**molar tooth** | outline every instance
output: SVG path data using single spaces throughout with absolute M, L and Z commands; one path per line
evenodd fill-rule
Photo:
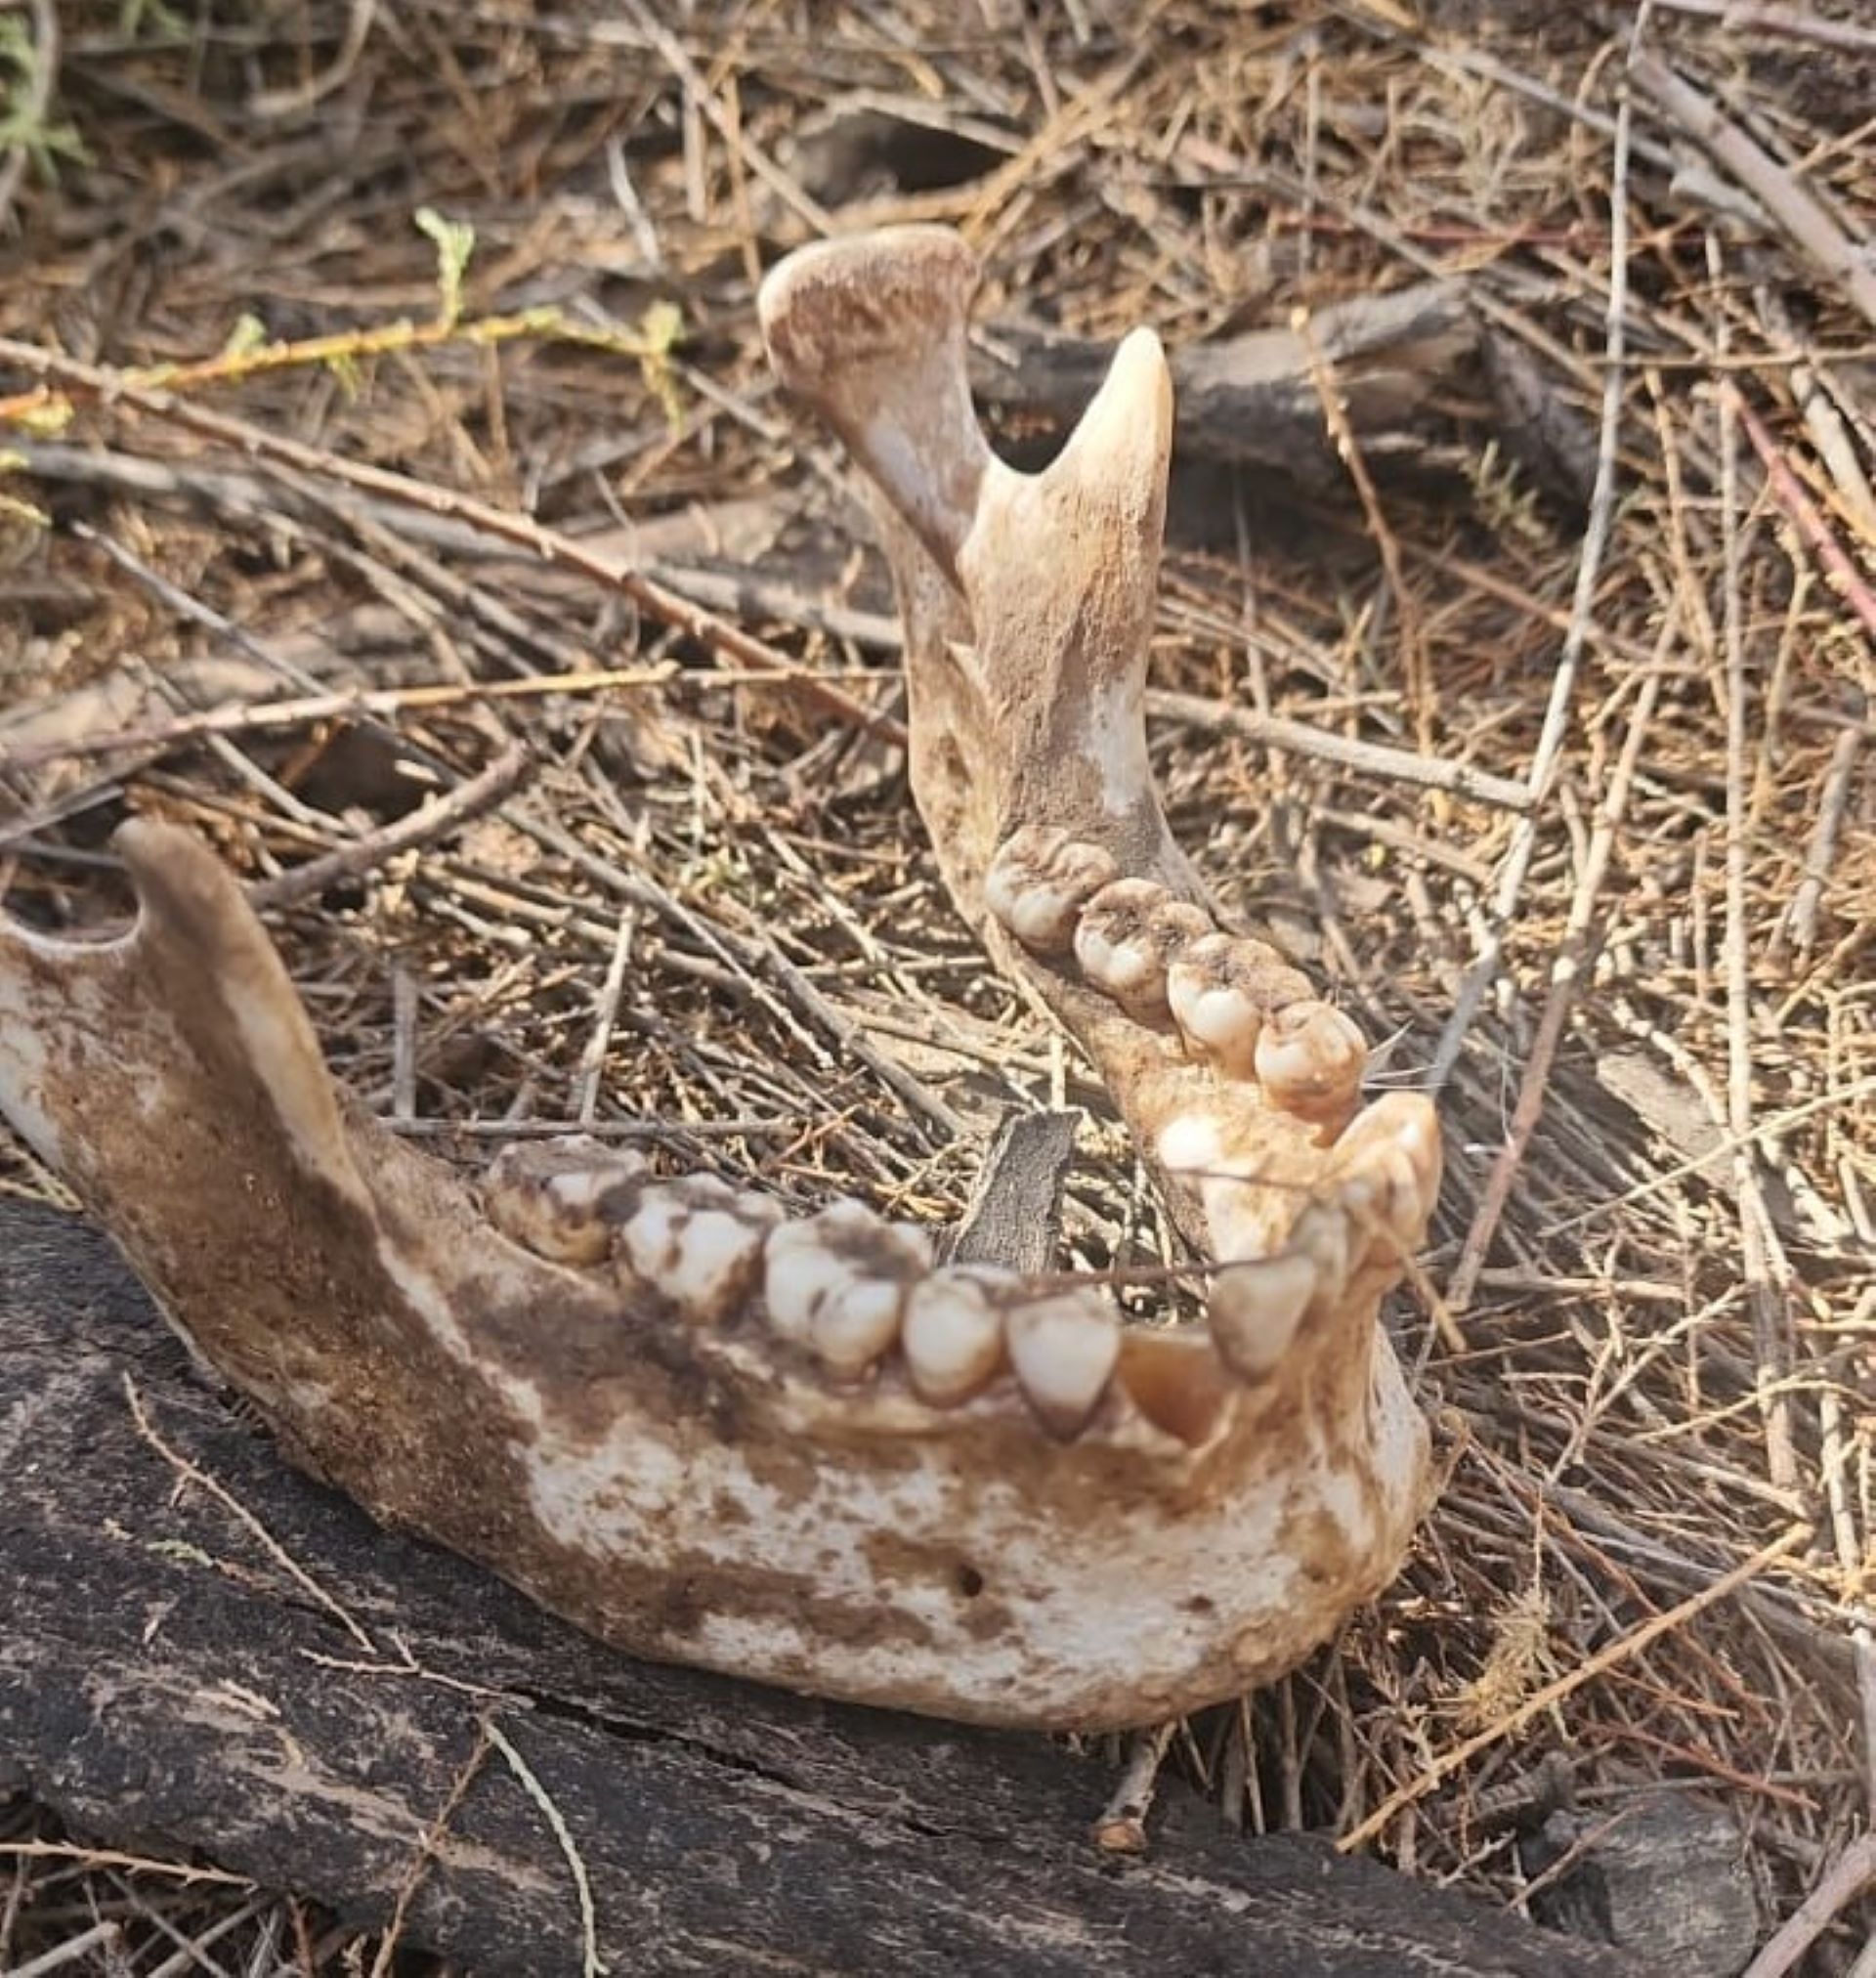
M 1121 1330 L 1116 1313 L 1092 1293 L 1068 1293 L 1017 1306 L 1006 1314 L 1006 1339 L 1012 1368 L 1034 1412 L 1050 1434 L 1066 1441 L 1080 1434 L 1093 1416 L 1115 1368 L 1120 1351 Z
M 999 848 L 984 878 L 984 900 L 991 914 L 1027 947 L 1046 955 L 1069 950 L 1085 903 L 1117 878 L 1118 868 L 1113 856 L 1101 845 L 1076 838 L 1060 827 L 1032 825 L 1020 827 Z
M 1158 882 L 1134 878 L 1116 881 L 1096 892 L 1085 907 L 1074 936 L 1074 954 L 1086 977 L 1130 1013 L 1145 1020 L 1165 1015 L 1167 1009 L 1167 973 L 1170 962 L 1187 946 L 1213 930 L 1210 919 L 1200 907 L 1173 898 Z
M 763 1251 L 763 1297 L 772 1330 L 795 1344 L 808 1344 L 816 1312 L 830 1294 L 847 1281 L 850 1268 L 836 1246 L 841 1233 L 873 1220 L 869 1212 L 858 1202 L 842 1200 L 808 1218 L 784 1223 L 770 1233 Z
M 1274 1257 L 1229 1265 L 1216 1271 L 1207 1306 L 1211 1332 L 1221 1359 L 1247 1380 L 1261 1380 L 1275 1369 L 1289 1349 L 1319 1286 L 1317 1264 L 1300 1251 L 1289 1251 Z
M 1150 1330 L 1135 1326 L 1123 1329 L 1116 1378 L 1143 1416 L 1157 1428 L 1195 1448 L 1214 1440 L 1233 1394 L 1212 1341 L 1198 1330 Z
M 514 1141 L 503 1147 L 486 1169 L 481 1182 L 484 1204 L 495 1228 L 545 1260 L 589 1267 L 603 1262 L 611 1248 L 615 1225 L 629 1208 L 643 1184 L 647 1164 L 637 1152 L 609 1146 L 588 1135 L 548 1141 Z
M 840 1200 L 810 1218 L 781 1225 L 770 1233 L 764 1251 L 764 1299 L 772 1328 L 785 1338 L 813 1348 L 836 1378 L 858 1379 L 896 1339 L 907 1286 L 931 1268 L 929 1240 L 913 1226 L 888 1224 L 857 1201 Z
M 1293 1002 L 1274 1012 L 1258 1037 L 1255 1054 L 1255 1073 L 1271 1104 L 1312 1122 L 1326 1123 L 1343 1118 L 1356 1102 L 1366 1060 L 1366 1044 L 1356 1024 L 1343 1012 L 1320 1001 L 1306 999 Z
M 765 1239 L 780 1219 L 780 1206 L 754 1193 L 739 1193 L 714 1177 L 701 1176 L 645 1189 L 637 1209 L 619 1231 L 618 1250 L 633 1275 L 670 1299 L 689 1320 L 704 1323 L 721 1322 L 750 1296 L 760 1269 Z
M 1261 1029 L 1273 1010 L 1309 996 L 1309 983 L 1262 941 L 1214 932 L 1190 943 L 1172 961 L 1167 979 L 1168 1002 L 1190 1054 L 1234 1078 L 1251 1078 L 1256 1072 L 1256 1049 Z
M 933 1406 L 952 1407 L 969 1399 L 993 1379 L 1004 1356 L 1004 1324 L 986 1274 L 970 1268 L 939 1269 L 912 1286 L 905 1309 L 902 1343 L 910 1382 L 918 1397 Z

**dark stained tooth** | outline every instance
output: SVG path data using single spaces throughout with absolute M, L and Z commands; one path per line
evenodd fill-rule
M 1255 1076 L 1257 1046 L 1261 1030 L 1276 1010 L 1310 997 L 1310 983 L 1263 941 L 1215 932 L 1191 943 L 1178 953 L 1168 969 L 1168 1003 L 1192 1057 L 1215 1065 L 1228 1077 L 1247 1079 Z
M 1234 1388 L 1210 1338 L 1197 1330 L 1158 1330 L 1131 1325 L 1123 1330 L 1116 1379 L 1139 1411 L 1153 1426 L 1195 1448 L 1212 1441 L 1226 1420 Z
M 669 1299 L 686 1317 L 701 1323 L 719 1323 L 750 1299 L 760 1275 L 765 1238 L 783 1218 L 780 1205 L 759 1194 L 736 1191 L 713 1177 L 703 1176 L 646 1186 L 618 1233 L 615 1254 L 632 1275 Z
M 491 1160 L 482 1179 L 482 1196 L 490 1220 L 500 1232 L 544 1259 L 576 1266 L 596 1266 L 609 1256 L 618 1224 L 630 1212 L 645 1182 L 646 1162 L 635 1152 L 611 1146 L 589 1136 L 571 1136 L 564 1140 L 510 1142 Z

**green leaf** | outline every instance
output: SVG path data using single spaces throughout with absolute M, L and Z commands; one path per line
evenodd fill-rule
M 454 325 L 461 314 L 464 277 L 475 247 L 475 234 L 472 224 L 448 219 L 427 205 L 416 210 L 413 223 L 437 247 L 440 299 L 439 320 L 446 325 Z

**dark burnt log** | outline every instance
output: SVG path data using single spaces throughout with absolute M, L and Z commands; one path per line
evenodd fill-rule
M 577 1972 L 582 1932 L 568 1863 L 541 1811 L 499 1752 L 485 1756 L 419 1875 L 418 1838 L 442 1811 L 491 1717 L 559 1810 L 590 1878 L 599 1956 L 615 1969 L 646 1973 L 755 1968 L 1035 1973 L 1257 1970 L 1267 1978 L 1611 1974 L 1627 1967 L 1610 1956 L 1297 1837 L 1247 1843 L 1189 1792 L 1168 1786 L 1144 1861 L 1103 1859 L 1087 1838 L 1106 1786 L 1100 1765 L 1045 1741 L 835 1706 L 611 1655 L 465 1562 L 374 1526 L 348 1502 L 286 1469 L 273 1445 L 197 1375 L 107 1241 L 82 1221 L 0 1197 L 0 1790 L 26 1792 L 99 1843 L 188 1855 L 313 1898 L 359 1925 L 383 1923 L 414 1875 L 403 1939 L 490 1972 Z M 172 1453 L 216 1480 L 269 1533 L 275 1552 L 139 1429 L 135 1406 Z

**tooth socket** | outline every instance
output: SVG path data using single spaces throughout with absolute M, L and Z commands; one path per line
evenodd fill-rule
M 1158 882 L 1130 877 L 1105 885 L 1087 901 L 1074 935 L 1074 955 L 1086 978 L 1139 1021 L 1164 1020 L 1168 1013 L 1167 983 L 1169 966 L 1186 947 L 1214 931 L 1211 920 L 1201 907 L 1174 898 Z

